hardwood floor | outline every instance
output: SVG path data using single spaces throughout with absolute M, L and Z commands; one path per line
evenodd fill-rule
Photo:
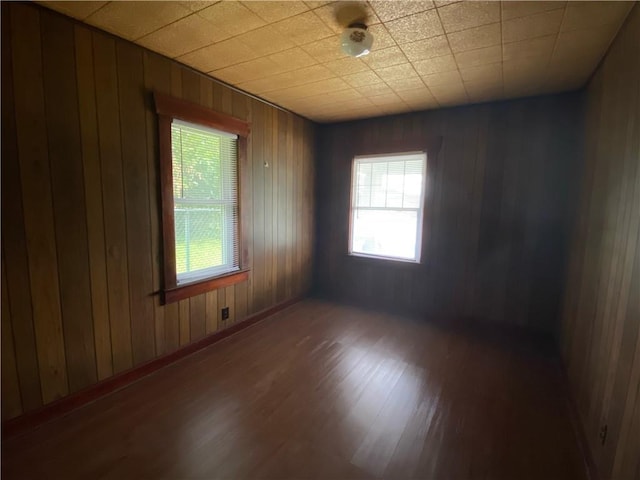
M 32 432 L 3 442 L 2 474 L 5 479 L 52 478 L 77 479 L 306 478 L 541 479 L 584 479 L 584 468 L 569 417 L 563 382 L 553 355 L 522 338 L 499 332 L 479 334 L 461 328 L 446 329 L 437 325 L 315 300 L 305 300 L 262 322 L 134 384 Z

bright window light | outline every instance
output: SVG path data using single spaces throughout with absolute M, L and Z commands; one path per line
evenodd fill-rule
M 171 129 L 175 239 L 175 256 L 177 281 L 178 285 L 228 273 L 239 269 L 238 242 L 237 143 L 237 136 L 202 126 L 173 119 Z
M 354 255 L 375 257 L 416 262 L 420 262 L 425 177 L 426 179 L 426 153 L 403 153 L 399 154 L 372 156 L 357 156 L 354 160 L 352 176 L 351 215 L 349 253 Z

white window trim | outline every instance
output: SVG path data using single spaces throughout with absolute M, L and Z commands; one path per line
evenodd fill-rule
M 426 194 L 427 154 L 423 151 L 412 151 L 388 154 L 358 155 L 353 158 L 350 183 L 351 192 L 350 197 L 349 231 L 348 248 L 348 254 L 352 256 L 393 261 L 396 262 L 413 263 L 417 264 L 421 263 L 422 249 L 422 241 L 425 199 Z M 356 168 L 358 163 L 374 163 L 412 160 L 410 158 L 423 160 L 422 183 L 420 199 L 418 208 L 376 207 L 355 207 L 356 195 L 355 181 L 356 175 Z M 355 210 L 369 210 L 417 211 L 416 241 L 414 258 L 399 257 L 384 255 L 379 255 L 357 252 L 353 252 L 353 219 Z

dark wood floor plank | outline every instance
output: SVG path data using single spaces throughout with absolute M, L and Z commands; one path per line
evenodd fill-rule
M 189 357 L 133 385 L 24 436 L 3 443 L 3 478 L 31 478 L 45 475 L 56 478 L 340 478 L 545 479 L 584 480 L 584 469 L 569 417 L 555 357 L 534 340 L 497 329 L 483 334 L 462 327 L 452 331 L 421 321 L 313 300 L 304 300 L 244 331 Z

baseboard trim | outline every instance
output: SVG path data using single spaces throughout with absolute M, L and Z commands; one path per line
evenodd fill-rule
M 179 349 L 144 363 L 130 370 L 122 372 L 74 393 L 2 423 L 2 434 L 4 439 L 20 435 L 34 429 L 43 424 L 68 414 L 85 405 L 124 388 L 141 379 L 177 361 L 224 339 L 247 328 L 268 317 L 300 301 L 304 297 L 296 297 L 259 312 L 238 323 Z
M 558 361 L 559 367 L 561 371 L 561 375 L 565 385 L 565 395 L 567 402 L 571 422 L 573 426 L 579 448 L 582 454 L 585 469 L 589 480 L 600 480 L 600 476 L 591 450 L 589 444 L 588 439 L 575 398 L 572 391 L 567 369 L 561 357 Z

